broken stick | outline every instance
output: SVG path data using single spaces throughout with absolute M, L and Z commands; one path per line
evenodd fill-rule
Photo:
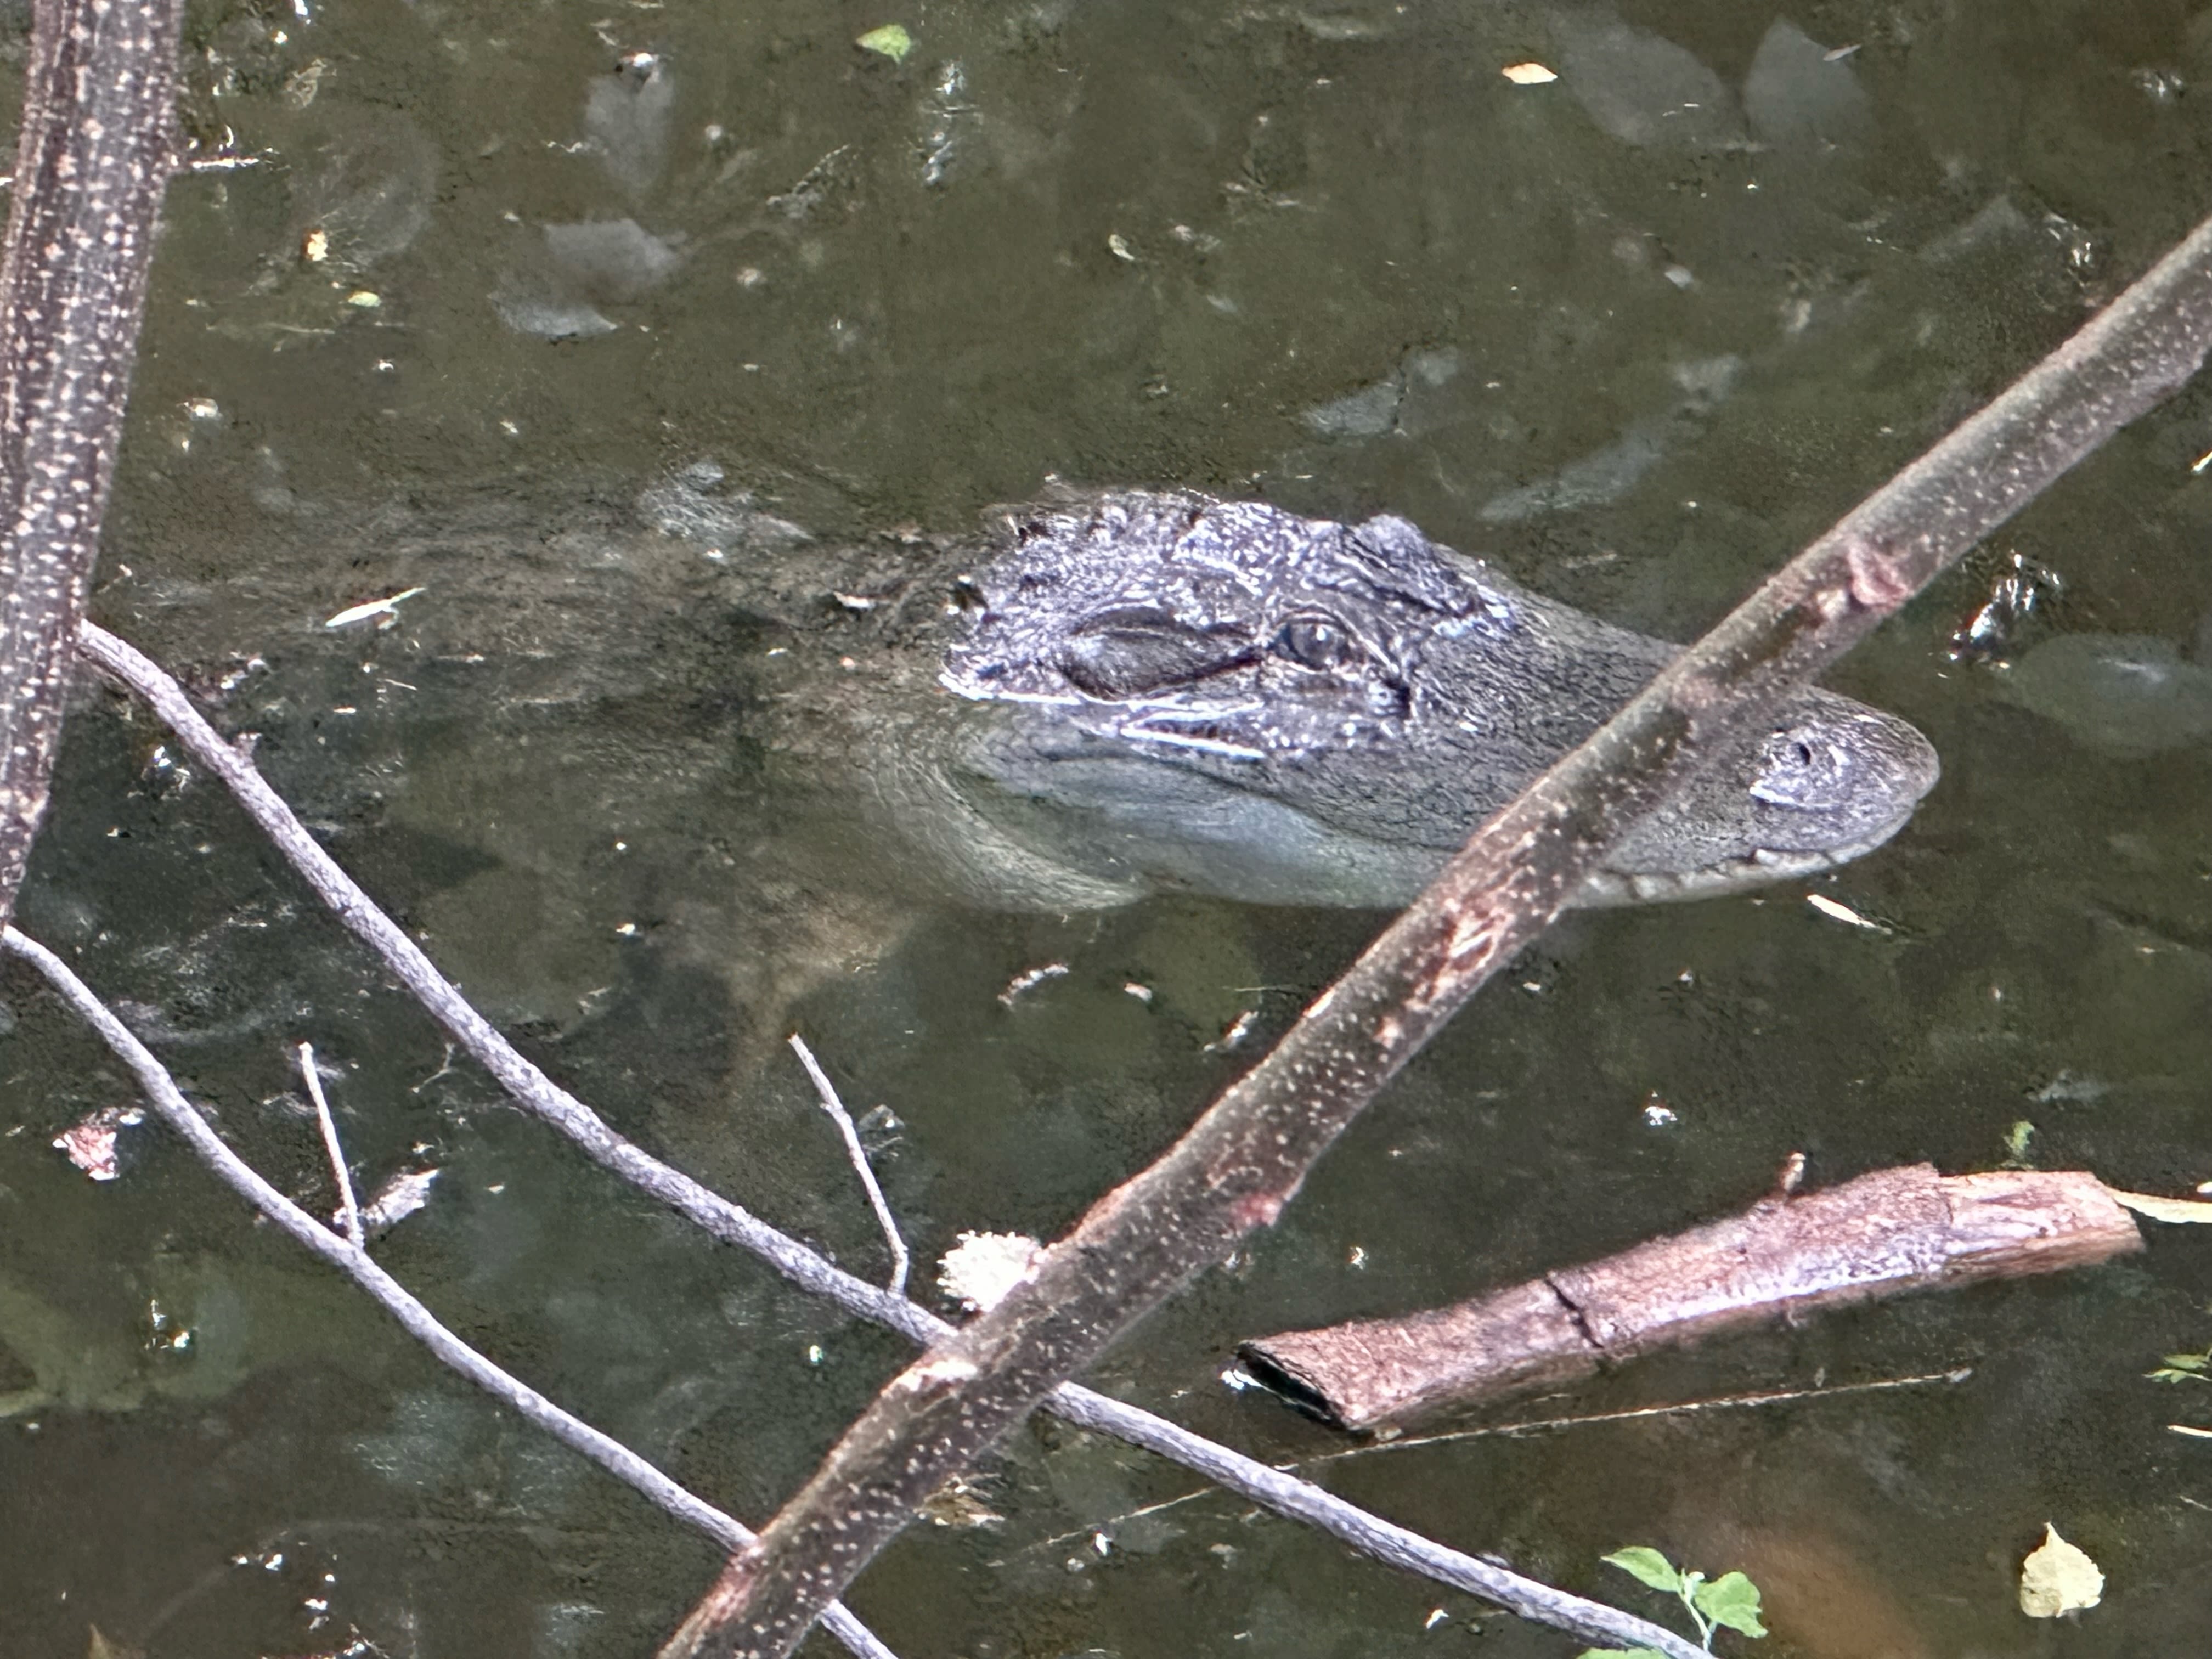
M 1924 1289 L 2088 1266 L 2142 1248 L 2136 1224 L 2095 1177 L 2084 1172 L 1999 1171 L 1944 1177 L 1928 1164 L 1878 1170 L 1809 1196 L 1767 1198 L 1743 1213 L 1443 1309 L 1262 1338 L 1240 1345 L 1240 1355 L 1262 1382 L 1334 1425 L 1361 1431 L 1451 1405 L 1468 1405 L 1587 1376 L 1630 1357 L 1784 1316 Z

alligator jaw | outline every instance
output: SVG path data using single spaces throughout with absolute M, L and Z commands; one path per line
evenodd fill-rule
M 1572 902 L 1576 908 L 1611 908 L 1706 898 L 1763 888 L 1779 882 L 1802 879 L 1832 870 L 1874 851 L 1895 836 L 1912 817 L 1910 808 L 1876 831 L 1859 840 L 1823 850 L 1781 852 L 1760 848 L 1748 857 L 1728 860 L 1688 872 L 1626 872 L 1601 868 L 1588 878 Z

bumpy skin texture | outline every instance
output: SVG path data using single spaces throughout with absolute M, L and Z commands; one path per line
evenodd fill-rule
M 1351 526 L 1188 493 L 1119 492 L 1012 513 L 1004 547 L 972 579 L 981 605 L 945 656 L 941 683 L 988 712 L 957 738 L 946 773 L 952 791 L 987 827 L 977 843 L 987 854 L 1017 847 L 1033 867 L 1062 867 L 1116 897 L 1176 888 L 1266 902 L 1383 907 L 1410 899 L 1480 822 L 1604 720 L 1678 649 L 1530 593 L 1389 516 Z M 1591 904 L 1703 896 L 1827 868 L 1880 845 L 1899 829 L 1938 776 L 1933 748 L 1905 722 L 1837 695 L 1808 687 L 1750 753 L 1723 759 L 1675 806 L 1638 826 L 1580 900 Z

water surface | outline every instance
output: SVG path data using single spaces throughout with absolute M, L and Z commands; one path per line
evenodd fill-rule
M 2067 332 L 2186 229 L 2203 202 L 2212 33 L 2177 5 L 482 5 L 196 6 L 187 114 L 204 149 L 252 160 L 173 186 L 95 612 L 207 688 L 306 818 L 499 1021 L 617 1123 L 864 1273 L 884 1254 L 801 1077 L 765 1039 L 795 1023 L 860 1107 L 892 1106 L 885 1184 L 920 1256 L 978 1228 L 1052 1232 L 1162 1147 L 1249 1056 L 1208 1048 L 1249 1009 L 1263 1042 L 1372 935 L 1377 918 L 1167 899 L 1091 916 L 949 912 L 919 903 L 773 714 L 842 651 L 834 603 L 795 630 L 758 603 L 810 549 L 957 534 L 1050 478 L 1253 494 L 1316 514 L 1397 512 L 1532 585 L 1623 623 L 1685 636 Z M 2027 691 L 1945 647 L 2019 552 L 2063 579 L 2016 640 L 2153 641 L 2186 696 L 2209 665 L 2205 396 L 2194 390 L 2123 438 L 1855 655 L 1833 679 L 1931 733 L 1946 781 L 1896 844 L 1814 889 L 1883 925 L 1850 929 L 1806 906 L 1806 890 L 1569 920 L 1489 991 L 1345 1139 L 1276 1230 L 1141 1327 L 1091 1380 L 1270 1460 L 1326 1455 L 1340 1443 L 1217 1377 L 1237 1337 L 1457 1297 L 1746 1204 L 1796 1149 L 1822 1182 L 1897 1161 L 1990 1168 L 2027 1119 L 2035 1161 L 2173 1193 L 2212 1175 L 2212 763 L 2189 703 L 2148 753 L 2070 646 Z M 0 1316 L 8 1651 L 81 1653 L 90 1626 L 153 1654 L 628 1655 L 648 1650 L 711 1576 L 713 1551 L 441 1374 L 347 1287 L 296 1255 L 151 1127 L 126 1132 L 124 1178 L 94 1187 L 46 1143 L 128 1082 L 30 981 L 11 976 L 0 1090 Z M 2212 1410 L 2141 1379 L 2161 1353 L 2206 1344 L 2207 1247 L 2170 1229 L 2119 1266 L 1831 1318 L 1650 1364 L 1524 1411 L 1534 1417 L 1970 1370 L 1964 1382 L 1391 1451 L 1327 1465 L 1329 1485 L 1443 1540 L 1656 1613 L 1599 1555 L 1633 1540 L 1765 1583 L 1778 1654 L 2179 1652 L 2207 1622 L 2203 1454 L 2164 1426 Z M 499 1103 L 137 713 L 87 694 L 21 915 L 131 1017 L 258 1168 L 319 1207 L 327 1182 L 287 1063 L 303 1037 L 324 1053 L 360 1168 L 442 1167 L 438 1195 L 379 1255 L 486 1351 L 749 1520 L 766 1517 L 902 1354 L 611 1185 Z M 1218 1497 L 1122 1520 L 1195 1484 L 1148 1456 L 1042 1422 L 1017 1436 L 981 1486 L 1001 1525 L 910 1534 L 855 1589 L 854 1604 L 908 1656 L 1565 1654 L 1573 1648 Z M 2023 1622 L 2012 1573 L 2049 1518 L 2106 1565 L 2106 1603 L 2075 1626 Z M 662 536 L 639 499 L 703 462 L 720 468 L 725 516 Z M 321 628 L 343 608 L 420 585 L 392 629 Z M 896 64 L 853 43 L 892 20 L 916 42 Z M 1070 970 L 1004 1006 L 1016 975 L 1054 962 Z

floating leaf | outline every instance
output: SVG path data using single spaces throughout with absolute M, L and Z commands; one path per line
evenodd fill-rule
M 347 608 L 325 619 L 322 625 L 325 629 L 335 629 L 374 618 L 390 617 L 396 620 L 397 608 L 400 604 L 425 592 L 425 587 L 416 586 L 390 596 Z
M 1516 85 L 1544 84 L 1556 81 L 1559 77 L 1555 72 L 1540 63 L 1528 61 L 1505 66 L 1501 72 L 1508 81 Z
M 1027 1276 L 1044 1247 L 1039 1241 L 1019 1234 L 961 1232 L 954 1247 L 940 1260 L 939 1283 L 945 1293 L 973 1310 L 992 1308 Z
M 1665 1592 L 1680 1594 L 1684 1589 L 1684 1577 L 1660 1551 L 1648 1547 L 1627 1547 L 1601 1558 L 1606 1562 L 1622 1569 L 1649 1587 Z
M 1863 915 L 1843 903 L 1823 894 L 1811 893 L 1806 896 L 1806 901 L 1810 907 L 1833 920 L 1865 929 L 1887 933 L 1893 931 L 1884 924 Z
M 895 63 L 902 62 L 912 51 L 914 43 L 908 31 L 900 24 L 891 23 L 872 29 L 858 37 L 856 44 L 864 49 L 884 56 Z
M 2121 1206 L 2157 1220 L 2172 1224 L 2212 1224 L 2212 1202 L 2148 1195 L 2106 1188 L 2112 1198 Z
M 2021 1574 L 2020 1602 L 2023 1613 L 2031 1617 L 2049 1618 L 2098 1606 L 2105 1583 L 2103 1571 L 2086 1553 L 2057 1534 L 2053 1525 L 2047 1522 L 2045 1540 L 2024 1559 Z
M 2207 1376 L 2208 1367 L 2212 1367 L 2212 1351 L 2202 1353 L 2177 1353 L 2165 1356 L 2160 1368 L 2145 1375 L 2151 1380 L 2171 1383 L 2186 1381 L 2212 1382 L 2212 1376 Z
M 1734 1570 L 1695 1589 L 1692 1597 L 1697 1608 L 1715 1623 L 1753 1638 L 1762 1638 L 1767 1633 L 1760 1621 L 1761 1605 L 1760 1592 L 1746 1574 Z

